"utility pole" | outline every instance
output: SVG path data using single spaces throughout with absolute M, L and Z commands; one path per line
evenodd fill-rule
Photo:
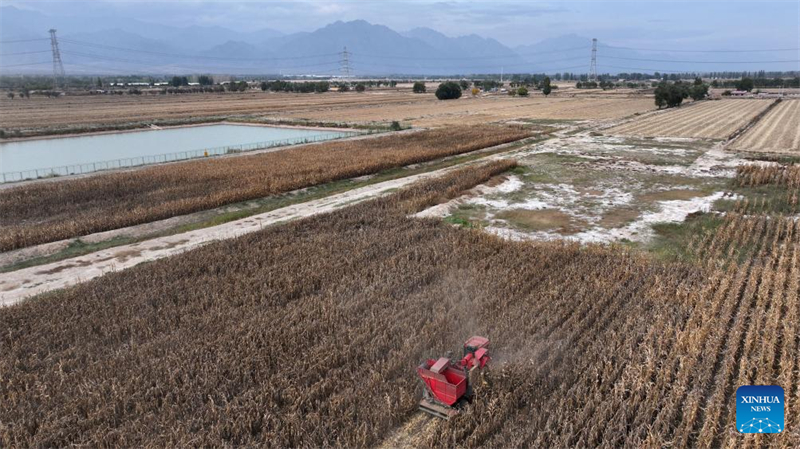
M 65 73 L 60 53 L 57 39 L 56 34 L 56 29 L 49 29 L 50 36 L 52 53 L 53 65 L 53 91 L 57 90 L 58 86 L 58 80 L 59 78 L 63 79 L 65 77 Z
M 590 66 L 589 73 L 589 80 L 596 80 L 597 78 L 596 56 L 597 48 L 597 39 L 593 37 L 592 42 L 592 49 Z
M 502 86 L 504 73 L 504 68 L 505 67 L 501 66 L 501 73 L 500 82 Z
M 350 54 L 345 46 L 340 54 L 340 71 L 345 77 L 349 77 L 351 73 L 350 60 L 349 62 Z

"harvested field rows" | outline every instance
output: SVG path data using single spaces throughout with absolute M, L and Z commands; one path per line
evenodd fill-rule
M 0 311 L 0 369 L 5 379 L 0 389 L 0 444 L 6 447 L 102 446 L 171 447 L 177 446 L 374 447 L 414 413 L 421 390 L 413 368 L 424 358 L 457 348 L 469 334 L 490 334 L 495 359 L 477 385 L 475 402 L 453 421 L 434 421 L 416 441 L 423 447 L 703 447 L 798 447 L 800 434 L 742 436 L 735 431 L 735 387 L 744 384 L 780 384 L 786 389 L 788 427 L 800 424 L 798 296 L 800 222 L 736 219 L 702 244 L 714 255 L 748 247 L 758 254 L 741 266 L 722 268 L 655 261 L 619 248 L 505 241 L 476 230 L 458 229 L 436 220 L 410 219 L 408 215 L 449 198 L 510 165 L 496 164 L 457 172 L 385 198 L 212 245 L 171 259 L 143 265 Z
M 717 101 L 705 101 L 661 112 L 608 129 L 605 133 L 615 135 L 628 135 L 652 137 L 679 137 L 721 139 L 726 139 L 733 133 L 745 125 L 757 115 L 771 104 L 773 100 L 721 100 Z
M 760 121 L 737 140 L 731 148 L 738 151 L 766 152 L 777 153 L 800 153 L 800 100 L 784 100 L 764 116 Z
M 438 126 L 450 124 L 474 124 L 513 119 L 542 119 L 565 120 L 596 119 L 611 119 L 624 117 L 639 112 L 644 112 L 654 108 L 651 99 L 582 99 L 534 96 L 529 98 L 496 97 L 480 98 L 467 98 L 456 101 L 441 102 L 434 100 L 417 102 L 413 104 L 381 106 L 369 106 L 355 110 L 333 109 L 326 111 L 310 111 L 293 113 L 286 116 L 290 118 L 320 121 L 373 122 L 401 121 L 408 122 L 416 126 Z
M 458 127 L 357 140 L 326 143 L 249 156 L 193 161 L 130 171 L 55 182 L 34 183 L 0 191 L 0 251 L 4 251 L 152 221 L 294 190 L 326 182 L 371 174 L 383 170 L 468 152 L 528 137 L 532 133 L 518 128 L 483 126 L 479 127 Z
M 265 115 L 289 111 L 316 110 L 334 107 L 353 109 L 366 105 L 405 103 L 420 100 L 410 94 L 393 92 L 360 94 L 353 93 L 299 94 L 257 92 L 237 94 L 200 94 L 125 96 L 69 96 L 56 99 L 38 98 L 9 100 L 5 98 L 0 99 L 0 123 L 3 129 L 21 129 L 47 126 L 58 127 L 124 123 L 153 120 L 183 119 L 214 116 L 256 114 Z

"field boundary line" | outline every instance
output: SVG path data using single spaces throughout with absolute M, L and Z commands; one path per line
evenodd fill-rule
M 743 126 L 736 130 L 731 134 L 728 137 L 723 145 L 723 149 L 727 150 L 729 146 L 733 144 L 737 139 L 745 134 L 749 130 L 753 127 L 768 113 L 776 107 L 782 102 L 780 98 L 774 101 L 762 111 L 759 113 Z

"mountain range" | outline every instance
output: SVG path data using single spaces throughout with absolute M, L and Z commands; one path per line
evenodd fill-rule
M 56 28 L 62 58 L 67 74 L 178 74 L 199 73 L 232 74 L 338 75 L 348 72 L 353 75 L 443 75 L 497 73 L 588 72 L 591 54 L 591 38 L 572 34 L 511 48 L 494 39 L 475 35 L 451 37 L 429 28 L 419 28 L 398 32 L 385 26 L 358 20 L 347 22 L 337 21 L 314 31 L 286 34 L 267 28 L 251 32 L 242 32 L 220 27 L 172 27 L 124 17 L 53 17 L 7 5 L 0 9 L 0 70 L 4 74 L 53 72 L 48 29 Z M 637 50 L 600 45 L 598 49 L 598 72 L 604 73 L 660 71 L 756 70 L 764 67 L 719 65 L 711 65 L 699 54 L 687 62 L 686 54 L 662 52 L 641 53 Z

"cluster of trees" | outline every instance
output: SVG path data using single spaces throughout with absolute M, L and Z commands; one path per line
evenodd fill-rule
M 246 81 L 232 81 L 226 84 L 226 89 L 230 92 L 244 92 L 248 90 L 249 86 Z
M 359 82 L 354 85 L 346 83 L 339 83 L 337 87 L 337 92 L 347 92 L 352 89 L 360 93 L 366 91 L 366 86 L 363 82 Z
M 496 80 L 489 79 L 485 80 L 472 80 L 475 87 L 481 88 L 485 90 L 489 90 L 497 88 L 500 88 L 505 84 Z
M 380 87 L 384 86 L 391 87 L 395 87 L 399 83 L 394 80 L 369 80 L 365 81 L 362 81 L 358 83 L 363 84 L 367 87 Z
M 425 93 L 426 91 L 426 87 L 424 82 L 418 81 L 413 84 L 413 88 L 412 89 L 414 93 Z
M 599 87 L 603 90 L 608 90 L 613 89 L 618 86 L 613 82 L 609 80 L 602 79 L 601 78 L 599 82 L 595 81 L 580 81 L 576 83 L 576 89 L 595 89 Z
M 21 98 L 30 98 L 30 90 L 24 88 L 18 92 L 18 94 L 12 91 L 11 91 L 6 94 L 8 98 L 13 99 L 18 95 Z
M 322 93 L 330 90 L 330 83 L 326 81 L 314 82 L 292 82 L 277 80 L 273 81 L 261 83 L 260 87 L 262 91 L 283 92 L 312 93 Z
M 659 109 L 663 107 L 676 107 L 680 105 L 684 99 L 690 97 L 697 101 L 707 98 L 709 86 L 703 82 L 701 78 L 697 77 L 691 85 L 680 80 L 672 83 L 665 81 L 660 82 L 655 90 L 655 102 Z
M 714 79 L 711 83 L 711 87 L 718 88 L 734 88 L 737 90 L 743 90 L 750 91 L 755 88 L 800 88 L 800 77 L 788 78 L 759 78 L 743 77 L 739 79 L 720 80 Z
M 158 93 L 162 95 L 171 94 L 182 94 L 205 93 L 221 93 L 225 92 L 225 87 L 221 85 L 216 85 L 212 86 L 197 86 L 176 88 L 172 87 L 159 89 Z M 110 93 L 120 92 L 122 91 L 110 91 Z M 154 93 L 152 90 L 150 93 Z
M 188 86 L 189 82 L 188 77 L 184 76 L 173 76 L 170 82 L 170 85 L 174 87 Z

